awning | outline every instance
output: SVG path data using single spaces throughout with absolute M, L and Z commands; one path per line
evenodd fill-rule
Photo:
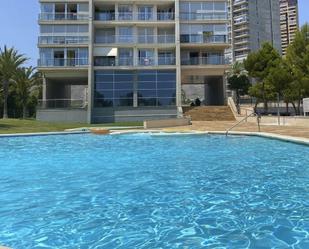
M 94 48 L 94 56 L 104 56 L 113 57 L 117 57 L 118 53 L 118 49 L 116 48 L 107 48 L 98 47 Z

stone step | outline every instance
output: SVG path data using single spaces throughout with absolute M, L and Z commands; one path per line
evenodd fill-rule
M 235 121 L 235 118 L 229 106 L 202 106 L 198 107 L 183 107 L 183 110 L 184 116 L 190 116 L 193 122 L 194 121 Z

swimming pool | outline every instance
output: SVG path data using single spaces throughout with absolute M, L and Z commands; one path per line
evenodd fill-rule
M 94 248 L 98 249 L 129 248 L 188 248 L 309 248 L 309 147 L 259 137 L 206 135 L 182 136 L 152 136 L 148 134 L 119 135 L 115 136 L 98 136 L 86 134 L 78 135 L 0 138 L 0 244 L 18 249 L 31 248 Z

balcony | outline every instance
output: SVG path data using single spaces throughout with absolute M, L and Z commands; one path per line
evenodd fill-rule
M 117 13 L 117 14 L 113 12 L 96 12 L 95 15 L 95 20 L 98 21 L 171 21 L 175 19 L 175 16 L 173 12 L 160 12 L 156 14 L 152 13 L 136 12 L 125 12 Z
M 67 45 L 84 44 L 88 44 L 89 42 L 89 37 L 87 36 L 40 36 L 38 40 L 39 45 Z
M 214 12 L 206 13 L 188 12 L 181 12 L 180 15 L 180 19 L 183 20 L 227 20 L 228 18 L 228 17 L 227 13 L 212 13 Z
M 202 34 L 204 35 L 198 34 L 192 34 L 190 35 L 184 34 L 180 36 L 180 39 L 181 43 L 191 43 L 198 44 L 217 43 L 227 43 L 228 41 L 228 36 L 226 35 L 210 35 Z
M 226 65 L 230 63 L 230 61 L 229 59 L 224 57 L 225 56 L 209 56 L 207 57 L 200 57 L 186 58 L 182 58 L 181 61 L 181 65 L 185 65 L 183 66 L 190 65 L 188 66 L 195 65 Z
M 87 20 L 89 19 L 89 15 L 88 14 L 72 13 L 40 13 L 39 16 L 39 20 L 44 21 L 54 21 L 71 20 Z
M 83 67 L 88 66 L 88 58 L 76 58 L 68 59 L 56 58 L 54 59 L 39 59 L 38 62 L 38 67 Z
M 136 36 L 128 35 L 119 35 L 101 36 L 97 36 L 95 39 L 95 43 L 100 44 L 151 44 L 164 44 L 175 43 L 175 35 L 173 34 L 171 35 L 146 35 L 148 36 L 140 35 Z

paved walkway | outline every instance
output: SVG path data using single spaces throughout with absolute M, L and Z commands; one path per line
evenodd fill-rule
M 229 128 L 233 126 L 237 122 L 215 121 L 195 121 L 191 126 L 177 127 L 163 129 L 169 131 L 185 130 L 212 131 L 225 131 Z M 261 125 L 261 132 L 266 132 L 283 135 L 297 137 L 301 137 L 309 139 L 309 127 L 286 126 L 265 125 Z M 255 132 L 259 131 L 257 125 L 253 123 L 243 123 L 233 129 L 233 131 Z

